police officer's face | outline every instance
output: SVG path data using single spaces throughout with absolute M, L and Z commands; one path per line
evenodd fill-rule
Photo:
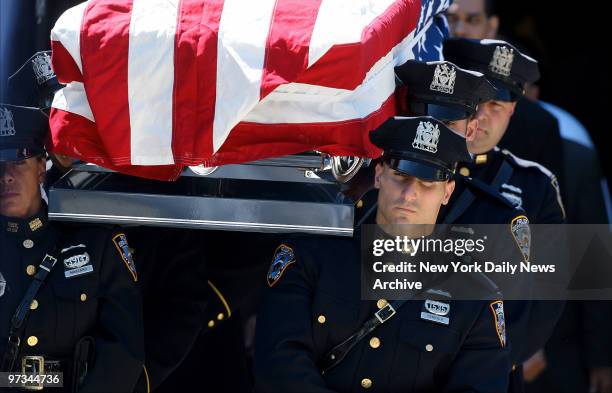
M 478 121 L 475 117 L 471 117 L 468 119 L 464 119 L 452 121 L 444 121 L 445 125 L 458 134 L 466 138 L 467 142 L 473 141 L 477 131 L 478 127 Z
M 0 163 L 0 215 L 15 218 L 27 218 L 33 215 L 40 209 L 41 203 L 40 185 L 44 181 L 45 169 L 45 160 L 40 157 L 34 157 L 23 160 L 6 162 Z
M 418 178 L 397 172 L 384 163 L 376 165 L 375 186 L 379 190 L 377 215 L 376 220 L 378 225 L 413 224 L 435 224 L 441 205 L 446 205 L 454 189 L 454 181 L 440 182 L 424 181 Z
M 515 102 L 498 101 L 492 100 L 479 105 L 476 117 L 478 121 L 478 127 L 474 139 L 468 142 L 468 150 L 474 154 L 480 154 L 488 152 L 496 146 L 504 135 L 514 111 L 516 104 Z
M 449 8 L 447 12 L 447 16 L 452 35 L 456 37 L 476 39 L 496 38 L 499 21 L 498 17 L 494 15 L 487 15 L 485 7 L 485 0 L 455 0 Z

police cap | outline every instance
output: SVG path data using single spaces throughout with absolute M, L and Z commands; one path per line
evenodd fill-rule
M 454 173 L 457 162 L 470 160 L 470 156 L 468 152 L 465 138 L 459 135 L 437 119 L 427 116 L 420 117 L 394 117 L 389 119 L 377 129 L 370 132 L 370 139 L 372 143 L 384 151 L 384 160 L 391 168 L 404 174 L 416 177 L 428 181 L 445 181 L 450 179 Z
M 3 104 L 0 104 L 0 162 L 5 161 L 19 161 L 45 153 L 45 143 L 48 133 L 47 119 L 38 110 Z
M 10 104 L 38 108 L 46 112 L 50 109 L 55 92 L 65 86 L 59 83 L 57 77 L 52 68 L 51 63 L 50 51 L 42 51 L 34 54 L 15 72 L 8 79 L 8 101 Z
M 514 46 L 504 41 L 487 39 L 483 40 L 476 40 L 461 38 L 452 38 L 446 40 L 444 44 L 444 54 L 445 58 L 464 68 L 481 72 L 494 84 L 497 89 L 496 100 L 507 101 L 515 101 L 524 94 L 525 84 L 537 81 L 540 76 L 538 65 L 536 60 L 522 53 Z
M 454 121 L 468 118 L 476 112 L 479 103 L 492 99 L 495 95 L 495 89 L 482 73 L 463 69 L 448 61 L 424 62 L 410 60 L 394 70 L 397 76 L 406 87 L 408 108 L 411 116 L 429 115 L 443 121 Z

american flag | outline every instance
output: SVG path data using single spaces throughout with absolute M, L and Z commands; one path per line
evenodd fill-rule
M 451 0 L 91 0 L 65 11 L 51 31 L 53 68 L 65 88 L 56 93 L 50 118 L 53 151 L 125 173 L 156 179 L 172 180 L 179 176 L 183 167 L 201 164 L 215 166 L 313 150 L 339 155 L 373 157 L 381 153 L 368 141 L 368 132 L 396 113 L 394 67 L 410 59 L 436 60 L 441 58 L 441 44 L 447 32 L 443 14 Z

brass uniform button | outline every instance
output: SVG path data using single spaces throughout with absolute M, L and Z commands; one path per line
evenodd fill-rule
M 514 364 L 512 366 L 512 371 L 514 372 L 516 370 L 517 366 L 518 365 Z
M 364 200 L 359 200 L 356 205 L 356 208 L 362 208 L 364 204 L 363 201 Z
M 323 315 L 319 315 L 317 319 L 317 321 L 321 324 L 325 323 L 326 321 L 326 317 Z
M 36 267 L 33 265 L 29 265 L 26 267 L 26 271 L 27 275 L 31 276 L 35 275 L 36 271 Z
M 370 347 L 375 349 L 380 347 L 381 343 L 379 338 L 375 337 L 372 337 L 369 342 Z
M 32 347 L 37 345 L 38 341 L 38 338 L 35 336 L 29 336 L 27 340 L 27 344 Z
M 381 309 L 386 306 L 388 302 L 386 301 L 388 300 L 383 299 L 379 299 L 376 304 L 379 309 Z
M 372 385 L 372 381 L 370 379 L 366 378 L 363 378 L 361 382 L 361 386 L 365 389 L 369 389 Z
M 39 305 L 37 300 L 35 299 L 33 300 L 32 301 L 30 307 L 31 310 L 36 310 L 38 308 L 38 304 Z
M 213 328 L 215 324 L 215 321 L 213 320 L 211 320 L 209 321 L 207 326 L 210 328 Z
M 433 345 L 429 344 L 428 343 L 425 347 L 426 351 L 428 352 L 432 352 L 434 348 L 433 349 Z
M 80 296 L 80 300 L 83 302 L 85 302 L 87 299 L 87 295 L 84 293 L 83 292 Z
M 34 244 L 34 243 L 31 239 L 27 239 L 22 242 L 24 248 L 29 249 L 33 248 Z
M 459 173 L 463 176 L 467 177 L 470 176 L 470 172 L 469 168 L 465 167 L 461 167 L 463 168 L 460 168 Z
M 217 317 L 218 320 L 221 321 L 223 320 L 225 316 L 224 315 L 223 313 L 219 313 Z

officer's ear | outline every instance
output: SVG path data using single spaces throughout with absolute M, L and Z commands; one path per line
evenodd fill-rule
M 455 180 L 450 180 L 446 182 L 445 187 L 445 192 L 444 197 L 442 201 L 442 205 L 447 205 L 453 192 L 455 188 Z
M 486 36 L 485 38 L 492 39 L 498 38 L 497 37 L 497 35 L 499 27 L 499 17 L 496 15 L 492 15 L 488 17 L 487 23 Z
M 477 130 L 479 125 L 479 121 L 476 117 L 475 114 L 468 119 L 467 123 L 467 127 L 465 135 L 466 142 L 470 142 L 474 141 Z
M 514 114 L 517 103 L 517 101 L 515 101 L 511 103 L 510 110 L 510 116 L 512 116 Z
M 374 186 L 376 189 L 380 189 L 380 178 L 382 175 L 384 171 L 385 167 L 385 165 L 383 161 L 376 163 L 375 171 Z
M 46 172 L 46 160 L 44 156 L 38 156 L 36 161 L 36 165 L 37 175 L 39 182 L 39 184 L 44 184 Z

